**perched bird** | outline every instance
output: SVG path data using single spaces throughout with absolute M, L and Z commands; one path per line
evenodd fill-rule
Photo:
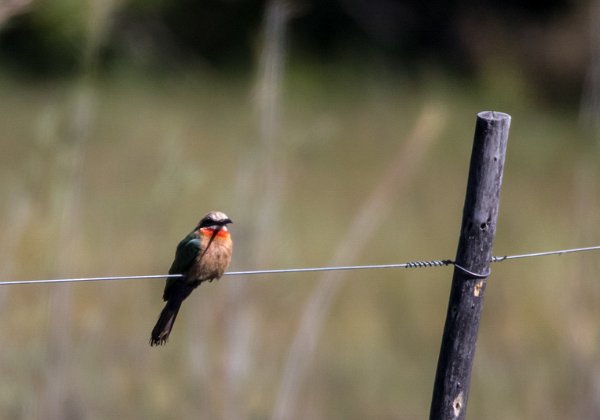
M 221 278 L 230 263 L 232 252 L 232 240 L 226 225 L 233 223 L 225 213 L 214 211 L 205 215 L 191 233 L 189 234 L 178 244 L 175 257 L 168 274 L 180 274 L 184 276 L 168 278 L 164 289 L 163 300 L 167 302 L 151 334 L 150 346 L 166 344 L 182 302 L 189 296 L 191 292 L 203 282 Z

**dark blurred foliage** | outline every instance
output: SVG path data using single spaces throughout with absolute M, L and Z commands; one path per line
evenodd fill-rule
M 132 61 L 145 66 L 171 67 L 192 62 L 222 70 L 234 68 L 249 69 L 253 63 L 253 44 L 259 30 L 264 9 L 262 1 L 254 0 L 239 1 L 215 0 L 198 1 L 192 0 L 183 0 L 175 2 L 159 2 L 153 7 L 149 7 L 143 2 L 132 2 L 118 12 L 109 42 L 105 46 L 105 55 L 109 62 L 114 59 Z
M 567 0 L 557 0 L 545 2 L 537 1 L 510 1 L 504 2 L 495 0 L 466 2 L 437 0 L 433 1 L 406 0 L 402 1 L 386 0 L 352 0 L 340 1 L 329 0 L 305 3 L 305 13 L 296 21 L 294 34 L 302 45 L 309 50 L 319 52 L 326 56 L 342 46 L 359 41 L 358 45 L 380 49 L 391 56 L 412 59 L 416 59 L 434 54 L 441 56 L 446 64 L 460 65 L 460 58 L 465 56 L 461 39 L 461 26 L 465 17 L 475 15 L 493 15 L 499 21 L 513 21 L 516 17 L 523 26 L 529 21 L 543 20 L 556 13 L 568 10 L 572 7 Z
M 559 96 L 564 90 L 580 84 L 587 58 L 580 48 L 572 46 L 572 57 L 557 58 L 548 52 L 556 42 L 547 35 L 568 16 L 575 14 L 583 15 L 586 5 L 567 0 L 450 1 L 390 0 L 306 0 L 287 3 L 293 8 L 289 29 L 289 44 L 291 50 L 323 60 L 336 59 L 339 55 L 374 56 L 392 63 L 400 63 L 405 71 L 418 70 L 422 64 L 438 66 L 465 76 L 476 74 L 485 59 L 482 54 L 496 54 L 509 46 L 524 72 L 543 85 L 542 89 L 551 96 L 554 88 Z M 110 27 L 100 46 L 100 68 L 106 69 L 118 63 L 134 64 L 145 69 L 171 69 L 179 65 L 200 64 L 221 71 L 248 71 L 254 67 L 265 1 L 256 0 L 214 0 L 148 1 L 134 0 L 118 4 L 110 19 Z M 78 70 L 86 41 L 82 3 L 65 0 L 56 0 L 64 7 L 52 6 L 46 2 L 35 5 L 0 28 L 0 58 L 17 70 L 39 75 L 72 73 Z M 538 78 L 540 66 L 547 70 L 542 84 Z
M 56 2 L 57 7 L 46 7 L 43 3 L 34 8 L 25 8 L 21 13 L 17 10 L 14 17 L 5 22 L 0 22 L 0 57 L 5 67 L 10 66 L 16 71 L 40 75 L 51 74 L 63 74 L 73 72 L 81 60 L 85 40 L 83 35 L 84 31 L 83 22 L 79 10 L 65 2 Z

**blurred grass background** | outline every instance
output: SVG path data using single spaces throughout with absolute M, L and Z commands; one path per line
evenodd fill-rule
M 535 3 L 503 8 L 490 2 L 488 11 L 454 8 L 456 28 L 439 27 L 439 35 L 412 2 L 399 2 L 412 21 L 372 21 L 375 32 L 350 30 L 365 21 L 349 3 L 205 2 L 198 10 L 185 3 L 178 8 L 162 2 L 10 1 L 1 6 L 0 125 L 2 129 L 0 163 L 0 270 L 3 280 L 165 273 L 177 243 L 207 210 L 220 209 L 232 217 L 235 248 L 232 270 L 400 262 L 454 257 L 476 113 L 490 108 L 513 116 L 494 255 L 500 255 L 598 244 L 600 234 L 598 174 L 598 58 L 593 29 L 595 4 L 551 2 L 539 21 Z M 1 287 L 0 414 L 9 419 L 202 418 L 253 419 L 418 419 L 427 417 L 452 272 L 441 269 L 349 272 L 329 277 L 309 274 L 227 278 L 201 287 L 187 300 L 168 346 L 158 349 L 148 346 L 149 333 L 161 308 L 163 280 Z M 495 264 L 488 286 L 469 400 L 469 418 L 596 418 L 600 405 L 598 258 L 593 253 Z M 448 50 L 447 33 L 459 34 L 462 43 Z M 384 2 L 374 2 L 367 17 L 386 11 Z

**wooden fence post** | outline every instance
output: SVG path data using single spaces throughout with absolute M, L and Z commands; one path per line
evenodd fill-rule
M 477 115 L 476 126 L 460 234 L 446 319 L 436 373 L 430 412 L 430 420 L 464 419 L 466 411 L 472 365 L 474 356 L 485 288 L 492 254 L 492 247 L 495 234 L 506 149 L 511 117 L 507 114 L 496 112 L 482 112 Z

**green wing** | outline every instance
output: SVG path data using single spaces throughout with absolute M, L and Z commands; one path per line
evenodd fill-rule
M 168 274 L 181 274 L 188 270 L 194 262 L 201 249 L 200 240 L 196 234 L 192 232 L 178 244 L 175 257 Z M 171 288 L 176 283 L 182 279 L 180 278 L 167 278 L 166 285 L 164 292 L 163 299 L 168 300 Z
M 175 257 L 168 274 L 180 274 L 188 270 L 196 258 L 200 251 L 200 240 L 196 234 L 192 232 L 178 244 Z

